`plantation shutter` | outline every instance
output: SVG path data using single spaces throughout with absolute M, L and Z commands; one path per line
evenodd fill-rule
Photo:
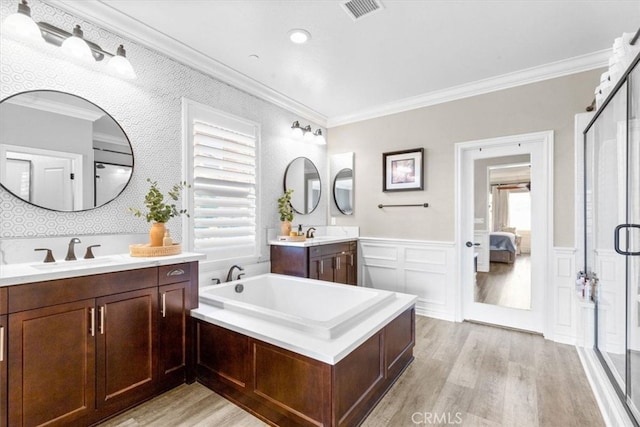
M 250 128 L 240 129 L 230 129 L 195 118 L 193 123 L 193 242 L 195 251 L 207 253 L 210 259 L 226 259 L 257 255 L 256 192 L 256 135 L 249 132 Z

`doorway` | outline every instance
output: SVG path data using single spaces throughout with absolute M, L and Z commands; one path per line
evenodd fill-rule
M 553 224 L 552 204 L 553 184 L 553 131 L 535 133 L 460 143 L 456 144 L 456 234 L 458 267 L 458 319 L 476 321 L 536 332 L 544 333 L 545 288 L 548 282 L 548 254 L 551 248 Z M 499 197 L 499 190 L 490 192 L 490 166 L 514 164 L 525 164 L 529 169 L 529 178 L 510 186 L 516 192 L 527 193 L 530 198 L 529 211 L 529 230 L 522 229 L 520 234 L 497 208 L 491 197 Z M 478 274 L 490 272 L 492 261 L 507 275 L 522 274 L 521 280 L 514 279 L 513 285 L 522 285 L 519 291 L 528 292 L 517 304 L 497 304 L 478 295 Z M 487 201 L 476 200 L 476 184 L 487 187 Z M 531 253 L 526 258 L 522 257 L 523 234 L 528 234 L 527 250 Z M 500 242 L 496 242 L 491 235 L 495 228 L 501 236 Z M 511 285 L 504 284 L 504 291 L 508 293 Z M 486 176 L 484 182 L 476 183 L 482 175 Z M 522 267 L 515 271 L 515 266 Z

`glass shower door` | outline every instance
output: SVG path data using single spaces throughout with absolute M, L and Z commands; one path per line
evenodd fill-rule
M 627 253 L 635 253 L 639 255 L 627 255 L 628 307 L 627 339 L 628 343 L 628 377 L 627 402 L 636 419 L 640 421 L 640 228 L 631 227 L 627 231 L 628 246 Z M 629 137 L 628 146 L 628 196 L 627 223 L 640 226 L 640 67 L 636 67 L 630 76 L 628 81 L 630 94 L 628 132 Z
M 586 135 L 585 158 L 585 176 L 586 266 L 588 275 L 597 276 L 598 282 L 595 293 L 596 348 L 601 360 L 608 368 L 611 378 L 617 385 L 621 395 L 626 395 L 627 379 L 627 353 L 626 349 L 627 333 L 626 302 L 627 290 L 626 259 L 615 251 L 614 231 L 619 224 L 626 223 L 627 209 L 627 93 L 625 84 L 608 104 Z

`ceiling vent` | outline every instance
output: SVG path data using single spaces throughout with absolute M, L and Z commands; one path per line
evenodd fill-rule
M 341 4 L 349 16 L 355 21 L 382 9 L 383 8 L 382 3 L 378 0 L 349 0 L 342 3 Z

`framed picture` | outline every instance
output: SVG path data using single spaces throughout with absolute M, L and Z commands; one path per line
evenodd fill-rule
M 384 153 L 383 154 L 383 192 L 400 191 L 412 191 L 424 189 L 424 148 Z

